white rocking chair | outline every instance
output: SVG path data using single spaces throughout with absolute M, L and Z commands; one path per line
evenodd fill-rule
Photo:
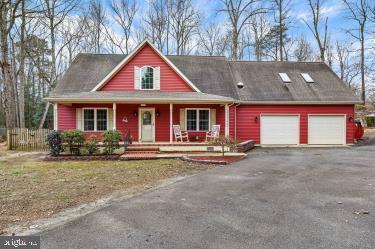
M 211 131 L 206 132 L 206 142 L 210 141 L 214 141 L 219 138 L 220 132 L 220 125 L 212 125 L 212 127 Z
M 186 139 L 187 142 L 189 142 L 188 132 L 186 131 L 182 131 L 180 125 L 173 125 L 173 129 L 175 140 L 177 143 L 179 138 L 181 143 L 182 141 L 183 143 L 183 139 Z

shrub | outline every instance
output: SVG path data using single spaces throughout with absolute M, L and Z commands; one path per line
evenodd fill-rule
M 91 155 L 97 154 L 99 150 L 98 144 L 99 140 L 98 140 L 97 136 L 93 135 L 91 135 L 89 139 L 86 142 L 85 140 L 84 146 L 88 154 Z
M 62 133 L 62 139 L 67 145 L 71 154 L 78 155 L 80 155 L 80 148 L 84 142 L 85 138 L 85 136 L 83 132 L 79 130 L 67 130 Z
M 218 146 L 221 146 L 222 156 L 226 155 L 225 154 L 225 148 L 228 147 L 230 151 L 236 151 L 237 141 L 234 139 L 228 136 L 218 136 L 220 137 L 216 139 L 211 143 Z
M 121 134 L 119 131 L 115 130 L 111 131 L 107 131 L 103 132 L 102 137 L 102 141 L 104 145 L 104 152 L 109 155 L 112 155 L 115 149 L 121 148 L 120 147 L 119 142 L 121 139 Z
M 371 117 L 366 117 L 366 121 L 367 127 L 373 127 L 374 125 L 374 121 L 373 123 L 374 119 Z
M 53 156 L 58 156 L 63 150 L 61 136 L 60 132 L 56 131 L 52 131 L 48 134 L 47 139 L 50 151 Z

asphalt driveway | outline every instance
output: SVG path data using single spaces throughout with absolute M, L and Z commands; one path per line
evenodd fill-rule
M 42 248 L 175 248 L 223 248 L 227 249 L 246 248 L 341 248 L 375 248 L 375 145 L 354 148 L 256 149 L 250 152 L 247 158 L 228 167 L 219 167 L 170 185 L 115 204 L 80 218 L 61 227 L 42 233 Z

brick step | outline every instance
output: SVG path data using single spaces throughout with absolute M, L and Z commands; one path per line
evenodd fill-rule
M 161 152 L 158 151 L 141 151 L 143 150 L 139 151 L 138 150 L 136 151 L 125 151 L 124 154 L 157 154 Z
M 126 153 L 122 155 L 121 154 L 120 159 L 130 160 L 143 159 L 154 159 L 158 158 L 156 153 Z
M 157 152 L 159 151 L 159 147 L 133 147 L 129 146 L 127 149 L 127 151 L 146 151 L 144 152 L 148 151 Z

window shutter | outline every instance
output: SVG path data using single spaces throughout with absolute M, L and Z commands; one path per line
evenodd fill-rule
M 210 109 L 210 121 L 211 129 L 213 125 L 216 125 L 216 109 Z
M 107 130 L 113 130 L 113 109 L 108 109 L 107 120 L 107 128 L 108 126 Z
M 76 129 L 81 130 L 83 130 L 83 113 L 82 108 L 76 108 Z
M 160 67 L 155 67 L 154 70 L 154 89 L 156 90 L 160 90 Z
M 134 88 L 139 90 L 140 88 L 141 90 L 141 86 L 140 83 L 141 85 L 140 74 L 140 68 L 136 66 L 134 68 Z
M 185 110 L 186 109 L 182 108 L 180 110 L 180 124 L 181 130 L 185 130 Z

